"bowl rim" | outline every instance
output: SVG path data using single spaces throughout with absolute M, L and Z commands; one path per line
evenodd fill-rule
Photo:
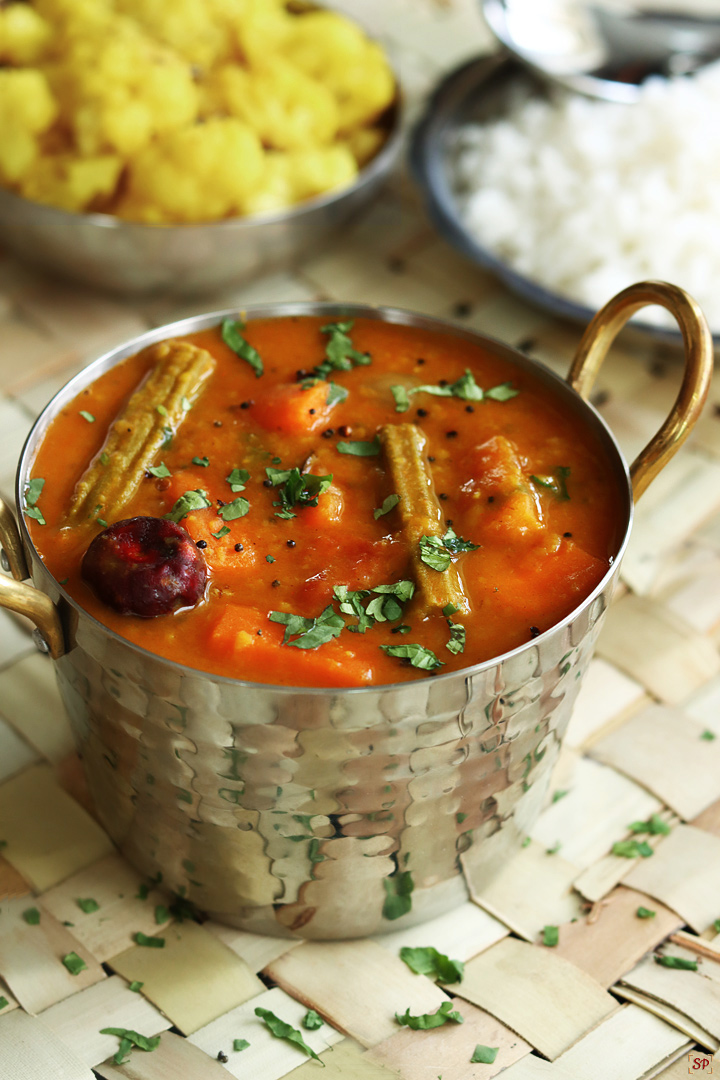
M 40 568 L 64 603 L 93 625 L 96 630 L 142 657 L 167 666 L 181 675 L 193 675 L 216 683 L 253 690 L 312 697 L 379 694 L 460 679 L 470 682 L 474 676 L 493 669 L 543 643 L 572 623 L 608 588 L 618 571 L 630 538 L 634 514 L 632 484 L 629 469 L 614 435 L 602 416 L 563 379 L 539 360 L 528 356 L 499 339 L 461 325 L 454 321 L 401 308 L 350 302 L 289 301 L 251 304 L 243 308 L 229 308 L 193 315 L 146 331 L 107 351 L 85 366 L 53 395 L 33 423 L 22 448 L 16 473 L 15 494 L 23 546 L 32 553 L 31 566 Z M 504 355 L 522 368 L 531 371 L 586 417 L 605 444 L 618 480 L 618 502 L 625 500 L 625 509 L 619 504 L 618 519 L 623 526 L 617 548 L 603 577 L 593 590 L 561 620 L 536 637 L 512 649 L 484 661 L 448 672 L 429 675 L 396 683 L 380 683 L 354 687 L 323 687 L 291 686 L 240 679 L 188 666 L 145 648 L 117 633 L 92 615 L 68 593 L 47 568 L 30 535 L 23 510 L 25 485 L 37 450 L 55 416 L 87 385 L 97 377 L 142 349 L 170 337 L 184 335 L 219 326 L 224 319 L 239 317 L 243 320 L 297 316 L 347 318 L 364 318 L 394 324 L 421 328 L 461 338 L 489 348 Z

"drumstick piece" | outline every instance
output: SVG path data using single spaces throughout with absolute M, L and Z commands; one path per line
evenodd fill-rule
M 75 487 L 66 519 L 66 524 L 77 524 L 84 520 L 95 520 L 98 516 L 108 522 L 118 519 L 123 508 L 137 490 L 145 473 L 166 441 L 176 433 L 187 413 L 200 394 L 207 379 L 214 369 L 215 361 L 209 352 L 185 341 L 169 340 L 150 347 L 148 353 L 155 363 L 149 374 L 133 393 L 126 405 L 112 423 L 103 447 L 90 464 Z
M 437 571 L 421 560 L 420 539 L 424 536 L 442 537 L 444 533 L 441 508 L 435 493 L 426 453 L 427 440 L 422 432 L 413 424 L 384 425 L 378 432 L 394 493 L 400 496 L 398 507 L 404 537 L 411 555 L 414 576 L 424 608 L 429 611 L 453 605 L 458 612 L 468 613 L 469 606 L 458 567 L 452 561 L 446 571 Z

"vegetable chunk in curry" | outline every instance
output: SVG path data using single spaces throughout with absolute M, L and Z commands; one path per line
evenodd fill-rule
M 599 438 L 544 379 L 506 357 L 451 333 L 367 319 L 333 320 L 300 316 L 243 322 L 230 318 L 216 328 L 152 346 L 118 364 L 86 387 L 53 421 L 34 461 L 24 505 L 34 541 L 48 568 L 75 601 L 110 629 L 147 650 L 195 668 L 249 681 L 297 686 L 356 686 L 391 683 L 468 667 L 518 647 L 569 615 L 603 578 L 619 546 L 619 483 Z M 145 588 L 155 590 L 153 603 L 145 602 Z

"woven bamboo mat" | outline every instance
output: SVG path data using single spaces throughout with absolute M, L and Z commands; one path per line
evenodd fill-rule
M 643 498 L 622 575 L 623 583 L 581 692 L 547 804 L 526 846 L 489 886 L 469 881 L 472 901 L 430 924 L 367 941 L 323 944 L 270 939 L 169 914 L 170 897 L 149 887 L 117 854 L 94 819 L 49 661 L 35 652 L 27 628 L 0 611 L 0 1076 L 5 1080 L 221 1080 L 225 1076 L 270 1080 L 319 1076 L 319 1065 L 291 1043 L 272 1037 L 253 1011 L 263 1006 L 298 1028 L 309 1006 L 324 1018 L 323 1027 L 302 1034 L 326 1067 L 326 1080 L 487 1080 L 501 1072 L 509 1080 L 632 1080 L 707 1075 L 720 1035 L 720 386 L 694 436 Z M 47 400 L 83 363 L 135 333 L 184 314 L 259 300 L 348 299 L 401 306 L 455 319 L 516 345 L 564 374 L 579 333 L 511 297 L 496 281 L 464 262 L 433 234 L 403 176 L 398 174 L 376 206 L 330 250 L 310 261 L 195 305 L 166 301 L 124 303 L 44 279 L 9 260 L 0 261 L 0 494 L 11 501 L 16 460 L 29 425 Z M 399 64 L 413 112 L 445 69 L 488 46 L 472 0 L 346 0 L 346 8 L 380 30 Z M 673 351 L 627 336 L 616 346 L 602 373 L 595 398 L 630 459 L 660 425 L 679 384 L 680 360 Z M 466 963 L 464 981 L 445 990 L 409 970 L 398 957 L 401 946 L 431 946 Z M 427 1032 L 399 1027 L 394 1013 L 433 1011 L 449 997 L 465 1021 Z M 115 1065 L 118 1036 L 99 1033 L 109 1026 L 161 1037 L 154 1051 L 134 1050 L 126 1064 Z M 628 825 L 652 819 L 661 831 L 644 836 L 653 857 L 623 857 L 610 853 L 615 842 L 638 839 Z M 134 946 L 138 931 L 165 937 L 163 950 Z M 659 955 L 697 961 L 697 970 L 681 970 L 654 962 Z M 471 1062 L 477 1045 L 498 1049 L 493 1063 Z M 559 927 L 557 945 L 543 944 L 543 927 Z M 85 963 L 76 975 L 61 962 L 71 953 Z

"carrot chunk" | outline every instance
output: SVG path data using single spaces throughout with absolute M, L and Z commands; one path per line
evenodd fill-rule
M 301 384 L 282 384 L 271 389 L 254 405 L 252 412 L 253 419 L 270 431 L 288 434 L 311 433 L 328 425 L 334 405 L 327 402 L 329 387 L 327 382 L 321 381 L 305 389 Z

